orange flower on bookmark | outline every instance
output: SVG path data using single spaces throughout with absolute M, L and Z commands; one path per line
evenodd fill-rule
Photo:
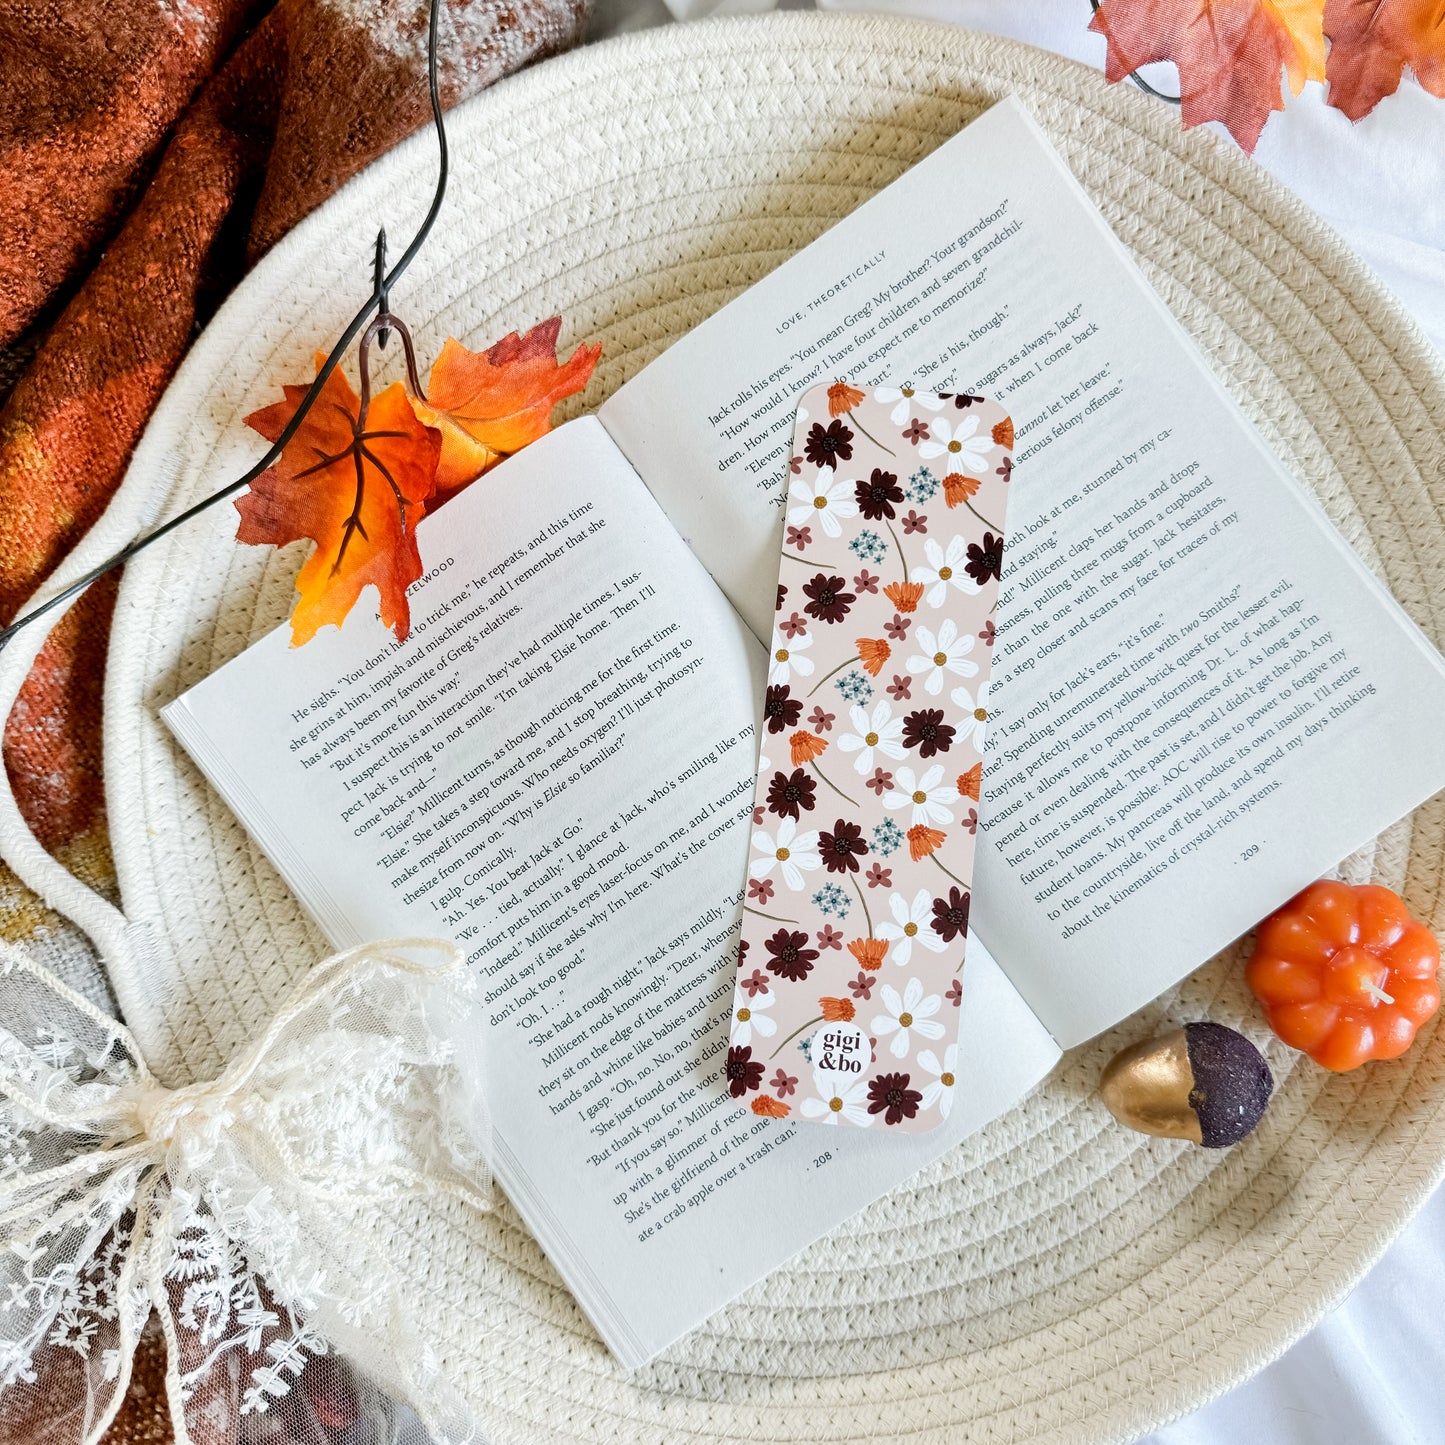
M 798 731 L 791 735 L 790 740 L 791 759 L 794 767 L 800 767 L 820 756 L 827 750 L 828 744 L 824 739 L 810 732 Z
M 873 677 L 878 677 L 883 667 L 891 655 L 891 649 L 888 643 L 881 639 L 859 638 L 856 642 L 859 658 L 864 669 Z
M 946 835 L 943 831 L 920 824 L 909 828 L 906 835 L 911 857 L 915 862 L 933 854 L 945 840 Z
M 871 971 L 879 969 L 886 954 L 888 946 L 886 941 L 870 938 L 859 938 L 848 943 L 847 948 L 863 970 Z
M 960 794 L 978 802 L 980 798 L 982 767 L 981 763 L 975 763 L 968 771 L 960 775 L 957 780 L 957 787 Z
M 865 399 L 865 392 L 844 382 L 836 382 L 828 387 L 827 394 L 830 416 L 836 418 L 850 411 Z
M 790 1106 L 780 1100 L 767 1095 L 759 1095 L 753 1099 L 750 1106 L 751 1112 L 758 1116 L 772 1118 L 786 1118 L 790 1113 Z
M 827 1022 L 852 1022 L 855 1016 L 855 1007 L 853 1002 L 848 999 L 829 997 L 820 997 L 819 1001 L 823 1020 Z
M 1013 447 L 1015 440 L 1014 426 L 1011 417 L 1007 416 L 992 427 L 992 439 L 995 444 L 1008 449 Z
M 943 478 L 942 485 L 946 506 L 951 509 L 978 493 L 980 486 L 980 479 L 968 477 L 953 471 Z
M 915 611 L 925 589 L 923 583 L 895 582 L 884 587 L 884 592 L 894 604 L 900 613 L 911 613 Z

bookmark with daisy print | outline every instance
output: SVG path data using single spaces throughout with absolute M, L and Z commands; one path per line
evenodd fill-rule
M 992 653 L 1013 440 L 1012 421 L 998 403 L 982 397 L 834 383 L 804 393 L 795 425 L 726 1077 L 730 1094 L 755 1115 L 922 1132 L 940 1125 L 952 1107 Z

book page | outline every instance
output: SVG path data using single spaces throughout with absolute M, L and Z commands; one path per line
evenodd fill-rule
M 501 1183 L 608 1343 L 628 1365 L 639 1364 L 785 1259 L 1017 1100 L 1054 1064 L 1058 1050 L 999 971 L 971 952 L 964 979 L 968 1053 L 950 1126 L 926 1138 L 874 1140 L 741 1113 L 722 1085 L 755 766 L 754 711 L 763 689 L 763 653 L 594 419 L 564 426 L 499 467 L 418 528 L 425 578 L 411 591 L 412 634 L 398 645 L 363 600 L 345 623 L 293 651 L 282 627 L 169 706 L 164 717 L 337 947 L 392 935 L 442 935 L 458 940 L 483 982 L 489 1026 L 485 1088 L 495 1125 L 495 1166 Z M 782 1052 L 769 1065 L 805 1080 L 810 1073 Z
M 1445 697 L 1441 660 L 1254 433 L 1019 102 L 1002 102 L 642 371 L 603 408 L 603 422 L 759 637 L 768 637 L 792 399 L 808 385 L 836 379 L 1000 396 L 1013 410 L 1017 443 L 972 926 L 1064 1045 L 1089 1037 L 1147 1001 L 1445 783 L 1445 753 L 1434 736 Z M 912 467 L 939 478 L 914 435 Z

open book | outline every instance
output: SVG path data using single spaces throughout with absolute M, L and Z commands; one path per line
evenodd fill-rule
M 673 347 L 588 418 L 566 425 L 489 474 L 418 529 L 425 574 L 412 593 L 413 633 L 399 646 L 365 608 L 295 652 L 283 627 L 165 709 L 167 721 L 336 946 L 396 934 L 450 934 L 484 978 L 490 1017 L 488 1080 L 500 1181 L 606 1341 L 627 1365 L 643 1362 L 763 1274 L 1021 1098 L 1068 1048 L 1140 1006 L 1445 782 L 1445 666 L 1245 421 L 1020 105 L 1004 102 Z M 785 464 L 796 396 L 835 377 L 993 394 L 1010 406 L 1018 435 L 953 1109 L 943 1128 L 907 1137 L 740 1114 L 721 1085 L 756 754 L 754 723 L 772 631 Z

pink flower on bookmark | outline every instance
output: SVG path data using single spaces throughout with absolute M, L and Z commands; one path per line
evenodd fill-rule
M 871 777 L 867 780 L 865 785 L 881 798 L 883 794 L 893 788 L 894 778 L 892 773 L 878 766 Z
M 769 976 L 759 969 L 755 968 L 749 976 L 739 976 L 738 985 L 751 998 L 756 997 L 758 993 L 768 991 L 770 987 L 770 981 Z

